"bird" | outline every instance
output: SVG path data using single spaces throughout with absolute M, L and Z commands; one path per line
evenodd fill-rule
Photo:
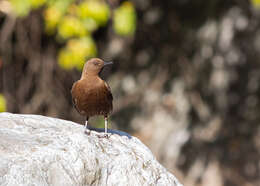
M 107 132 L 108 116 L 112 113 L 113 107 L 113 96 L 110 88 L 108 84 L 99 76 L 105 66 L 113 64 L 113 62 L 106 62 L 101 59 L 97 58 L 90 58 L 84 65 L 82 73 L 81 78 L 73 84 L 71 91 L 73 105 L 80 114 L 86 117 L 85 126 L 85 130 L 89 135 L 88 128 L 88 121 L 90 117 L 98 115 L 103 115 L 105 122 L 105 134 L 107 137 Z

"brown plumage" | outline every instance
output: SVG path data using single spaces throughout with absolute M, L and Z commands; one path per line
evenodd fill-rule
M 105 120 L 105 133 L 107 133 L 107 122 L 108 116 L 112 111 L 113 107 L 112 105 L 113 97 L 110 88 L 106 82 L 99 77 L 99 73 L 101 72 L 105 65 L 112 64 L 112 62 L 105 62 L 98 58 L 92 58 L 85 63 L 80 80 L 79 80 L 73 84 L 71 92 L 72 96 L 72 100 L 75 107 L 78 112 L 82 115 L 86 116 L 86 120 L 85 127 L 87 131 L 87 124 L 89 117 L 97 115 L 103 115 Z

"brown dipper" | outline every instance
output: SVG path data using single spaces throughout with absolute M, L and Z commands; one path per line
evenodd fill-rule
M 87 132 L 88 126 L 87 128 L 88 120 L 91 116 L 99 115 L 103 115 L 105 120 L 105 133 L 107 136 L 107 124 L 108 116 L 112 111 L 113 108 L 112 103 L 113 97 L 108 84 L 103 80 L 99 76 L 100 71 L 101 72 L 105 65 L 113 64 L 110 62 L 105 62 L 98 58 L 92 58 L 85 63 L 80 80 L 76 81 L 73 85 L 71 90 L 72 98 L 73 103 L 77 111 L 82 115 L 86 116 L 85 129 Z

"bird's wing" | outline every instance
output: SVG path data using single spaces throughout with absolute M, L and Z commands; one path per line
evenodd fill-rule
M 108 94 L 108 100 L 109 98 L 112 102 L 113 98 L 113 97 L 110 86 L 105 82 L 105 86 L 107 87 L 109 93 Z
M 78 84 L 74 83 L 71 90 L 72 100 L 73 105 L 78 112 L 80 113 L 80 112 L 77 107 L 77 100 L 75 96 L 76 85 Z
M 109 101 L 107 103 L 108 109 L 108 113 L 112 112 L 113 108 L 113 97 L 110 86 L 105 82 L 105 84 L 107 91 L 106 96 L 107 94 L 107 99 L 105 100 Z

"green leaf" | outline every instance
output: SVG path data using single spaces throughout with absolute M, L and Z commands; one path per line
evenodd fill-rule
M 86 29 L 90 32 L 91 32 L 95 31 L 98 27 L 98 25 L 96 21 L 92 18 L 84 18 L 86 19 L 82 19 L 84 20 L 82 21 Z
M 113 27 L 116 33 L 120 35 L 130 35 L 134 34 L 136 27 L 136 13 L 133 4 L 130 2 L 126 1 L 118 8 L 114 11 L 113 23 L 114 23 Z
M 59 64 L 62 68 L 67 69 L 77 68 L 78 70 L 82 70 L 83 67 L 85 62 L 88 58 L 95 57 L 97 53 L 96 45 L 95 44 L 91 37 L 83 37 L 85 38 L 76 39 L 72 39 L 68 41 L 66 47 L 61 50 L 59 54 L 58 61 L 59 59 Z
M 45 28 L 46 32 L 50 34 L 54 32 L 58 24 L 61 20 L 62 16 L 62 12 L 54 6 L 53 6 L 46 8 L 44 12 Z
M 252 3 L 255 8 L 260 8 L 260 0 L 251 0 Z
M 97 24 L 101 26 L 105 25 L 107 22 L 110 16 L 110 10 L 107 4 L 104 3 L 100 1 L 95 0 L 91 0 L 89 1 L 85 1 L 79 5 L 77 13 L 80 18 L 82 19 L 86 19 L 91 18 L 96 21 Z
M 51 6 L 53 6 L 57 8 L 57 9 L 63 13 L 64 13 L 66 12 L 68 8 L 74 0 L 48 0 L 47 3 L 48 7 Z
M 22 17 L 27 16 L 31 9 L 31 1 L 29 0 L 10 0 L 12 7 L 14 11 L 17 15 Z
M 6 101 L 3 95 L 1 93 L 0 96 L 0 112 L 5 112 L 6 110 Z
M 44 4 L 45 4 L 46 0 L 30 0 L 32 8 L 36 9 L 37 8 L 38 8 Z
M 67 39 L 74 36 L 80 36 L 78 37 L 86 36 L 88 33 L 84 25 L 80 20 L 75 17 L 71 16 L 65 16 L 61 22 L 58 26 L 58 33 L 62 38 Z
M 66 49 L 61 49 L 58 56 L 59 65 L 64 69 L 68 70 L 73 68 L 75 66 L 73 62 L 74 61 L 72 52 Z

